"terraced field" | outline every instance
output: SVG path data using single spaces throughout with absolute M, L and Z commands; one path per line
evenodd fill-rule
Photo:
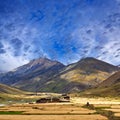
M 52 103 L 48 103 L 44 104 L 18 104 L 9 106 L 1 107 L 0 110 L 0 120 L 19 120 L 23 119 L 28 120 L 57 120 L 55 119 L 64 120 L 85 120 L 89 118 L 89 120 L 107 120 L 107 118 L 98 114 L 93 114 L 97 111 L 93 110 L 91 110 L 84 108 L 83 109 L 81 105 L 77 105 L 68 103 L 56 103 L 58 104 Z M 4 110 L 4 114 L 3 116 L 3 112 Z M 6 114 L 5 112 L 6 110 Z
M 21 119 L 28 120 L 120 120 L 120 104 L 119 100 L 110 100 L 102 98 L 103 99 L 99 99 L 81 98 L 72 98 L 70 103 L 46 103 L 32 104 L 26 103 L 18 104 L 18 103 L 10 105 L 0 107 L 0 120 L 23 120 Z M 90 106 L 86 106 L 86 102 L 90 102 Z

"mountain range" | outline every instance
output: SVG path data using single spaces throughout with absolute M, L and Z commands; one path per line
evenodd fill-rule
M 1 73 L 0 76 L 0 83 L 5 84 L 18 88 L 22 90 L 38 92 L 53 92 L 66 93 L 73 92 L 82 91 L 86 89 L 95 87 L 98 85 L 114 73 L 119 70 L 119 67 L 112 65 L 94 58 L 88 57 L 90 58 L 84 58 L 77 62 L 66 66 L 61 63 L 57 61 L 53 61 L 46 58 L 41 58 L 30 61 L 29 63 L 17 68 L 12 71 L 5 73 Z

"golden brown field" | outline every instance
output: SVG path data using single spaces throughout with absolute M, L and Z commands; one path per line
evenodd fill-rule
M 102 98 L 104 99 L 97 99 L 79 98 L 72 98 L 70 103 L 50 103 L 30 104 L 26 103 L 9 105 L 2 107 L 0 107 L 0 120 L 37 120 L 108 120 L 108 117 L 105 115 L 100 114 L 98 110 L 102 110 L 115 112 L 114 113 L 114 116 L 116 116 L 116 119 L 114 120 L 119 120 L 120 114 L 120 104 L 119 100 L 109 100 Z M 89 102 L 89 103 L 94 105 L 95 109 L 90 109 L 83 107 L 86 103 L 88 100 Z M 20 114 L 16 113 L 12 115 L 13 110 L 14 111 L 22 111 Z M 6 113 L 3 115 L 2 111 L 3 112 L 8 112 L 6 111 L 10 112 L 10 111 L 12 112 L 8 114 Z M 112 114 L 111 112 L 109 113 Z

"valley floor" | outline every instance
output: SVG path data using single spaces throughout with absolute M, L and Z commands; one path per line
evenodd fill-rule
M 49 103 L 31 104 L 25 103 L 8 105 L 3 107 L 2 105 L 0 108 L 0 120 L 23 120 L 21 119 L 28 120 L 114 120 L 120 120 L 120 102 L 119 100 L 100 98 L 96 99 L 88 98 L 71 98 L 71 102 L 69 103 Z M 92 108 L 90 107 L 85 106 L 88 101 L 93 107 Z

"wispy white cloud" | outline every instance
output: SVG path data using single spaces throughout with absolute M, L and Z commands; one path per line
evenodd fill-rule
M 6 53 L 8 54 L 4 54 L 0 55 L 1 59 L 0 58 L 1 71 L 9 71 L 20 66 L 25 64 L 28 63 L 29 60 L 23 58 L 25 57 L 21 56 L 16 57 L 12 55 L 8 52 Z
M 18 4 L 15 7 L 13 3 L 12 9 L 8 4 L 7 7 L 8 12 L 2 11 L 6 13 L 0 13 L 0 41 L 3 45 L 3 49 L 7 52 L 1 54 L 0 64 L 4 70 L 11 70 L 11 69 L 28 62 L 29 60 L 40 57 L 45 56 L 49 58 L 54 59 L 67 64 L 77 61 L 81 58 L 90 56 L 98 58 L 104 60 L 113 64 L 119 64 L 120 54 L 120 38 L 120 7 L 119 0 L 111 0 L 107 1 L 103 0 L 95 1 L 97 0 L 88 1 L 84 0 L 80 2 L 79 0 L 71 0 L 69 4 L 63 0 L 60 5 L 59 2 L 53 0 L 53 2 L 46 1 L 42 3 L 40 2 L 27 2 L 26 0 L 27 8 L 23 1 Z M 22 45 L 14 46 L 16 44 L 9 42 L 15 39 L 20 42 L 15 42 Z M 40 15 L 44 15 L 42 19 L 40 19 Z M 10 11 L 14 9 L 13 13 Z M 1 6 L 0 10 L 3 8 Z

